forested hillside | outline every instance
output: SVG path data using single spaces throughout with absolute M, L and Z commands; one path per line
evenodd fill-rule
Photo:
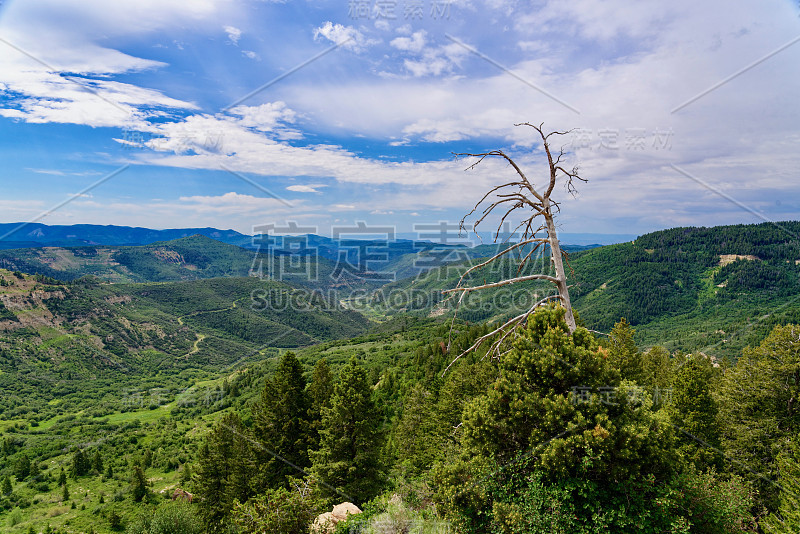
M 83 400 L 102 410 L 96 403 L 99 397 L 82 398 L 83 393 L 131 378 L 152 380 L 154 375 L 178 375 L 187 371 L 193 376 L 213 376 L 220 369 L 263 358 L 276 348 L 297 347 L 358 335 L 368 329 L 368 322 L 363 316 L 322 300 L 309 300 L 310 294 L 280 283 L 249 278 L 234 278 L 155 284 L 112 285 L 88 278 L 68 284 L 44 277 L 0 270 L 1 343 L 0 380 L 4 393 L 0 402 L 3 419 L 13 419 L 19 415 L 34 414 L 38 420 L 56 412 L 52 400 L 59 399 L 58 404 Z M 253 306 L 253 295 L 261 295 L 262 306 Z M 162 386 L 169 385 L 165 376 L 161 380 Z M 85 402 L 73 406 L 89 407 Z
M 573 299 L 582 327 L 570 334 L 559 306 L 540 309 L 515 339 L 488 355 L 487 346 L 458 358 L 497 321 L 551 290 L 547 284 L 519 284 L 491 290 L 464 304 L 454 322 L 440 291 L 456 284 L 465 264 L 442 265 L 423 276 L 389 283 L 377 291 L 364 280 L 329 291 L 238 274 L 239 249 L 198 237 L 142 247 L 116 248 L 128 272 L 104 260 L 105 272 L 129 273 L 112 283 L 90 275 L 67 281 L 0 268 L 0 530 L 11 532 L 164 534 L 170 532 L 306 533 L 313 518 L 345 500 L 365 510 L 339 527 L 347 532 L 574 533 L 621 532 L 686 533 L 797 532 L 800 420 L 796 404 L 800 372 L 799 249 L 785 230 L 800 231 L 798 223 L 658 231 L 628 243 L 573 252 L 569 259 Z M 513 262 L 474 273 L 469 284 L 515 274 Z M 131 282 L 131 274 L 149 271 L 172 281 Z M 414 267 L 412 256 L 399 254 L 394 264 Z M 173 267 L 163 259 L 170 253 L 182 257 Z M 89 262 L 66 271 L 84 275 Z
M 673 350 L 701 350 L 720 357 L 737 357 L 745 346 L 758 344 L 775 325 L 800 321 L 800 307 L 796 301 L 800 288 L 800 245 L 796 235 L 800 235 L 800 222 L 704 228 L 682 228 L 645 234 L 632 242 L 572 252 L 569 257 L 571 292 L 574 307 L 588 328 L 606 333 L 621 316 L 637 327 L 637 341 L 644 345 L 663 345 Z M 444 266 L 416 279 L 407 279 L 385 286 L 363 301 L 366 311 L 381 315 L 409 312 L 421 315 L 436 315 L 451 312 L 454 301 L 445 303 L 441 291 L 455 286 L 466 267 L 481 260 L 473 260 L 468 263 Z M 497 320 L 519 312 L 532 303 L 535 295 L 543 296 L 553 291 L 546 283 L 524 282 L 509 288 L 500 288 L 474 295 L 463 306 L 458 316 L 471 321 Z M 507 262 L 475 271 L 467 281 L 469 285 L 500 280 L 515 272 L 515 264 Z M 531 267 L 531 272 L 546 264 L 539 263 Z
M 198 235 L 172 241 L 151 244 L 146 246 L 116 247 L 100 246 L 71 248 L 53 247 L 6 250 L 0 251 L 0 267 L 35 274 L 40 274 L 67 281 L 90 275 L 112 282 L 160 282 L 178 280 L 191 280 L 219 277 L 245 277 L 260 269 L 263 273 L 278 272 L 280 259 L 277 255 L 260 255 L 255 251 L 223 243 L 207 237 Z M 301 257 L 296 258 L 295 270 L 301 275 L 296 275 L 291 272 L 281 272 L 284 278 L 303 285 L 318 280 L 329 285 L 336 283 L 330 275 L 333 270 L 333 264 L 323 258 Z M 342 273 L 346 282 L 351 273 Z

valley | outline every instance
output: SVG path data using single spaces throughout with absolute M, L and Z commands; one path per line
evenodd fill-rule
M 390 436 L 390 454 L 420 466 L 421 459 L 403 454 L 397 432 L 408 412 L 403 406 L 424 389 L 437 398 L 459 385 L 471 393 L 443 412 L 453 419 L 493 373 L 476 353 L 460 363 L 455 374 L 442 378 L 442 370 L 488 328 L 487 324 L 508 318 L 553 289 L 547 283 L 527 282 L 483 292 L 463 304 L 452 324 L 453 306 L 440 292 L 455 286 L 465 269 L 498 250 L 486 245 L 420 274 L 377 282 L 366 264 L 355 264 L 337 274 L 337 263 L 320 255 L 263 254 L 198 235 L 140 246 L 14 249 L 0 250 L 0 422 L 2 449 L 0 476 L 10 476 L 12 490 L 0 500 L 0 519 L 11 532 L 45 531 L 48 526 L 67 532 L 114 532 L 116 519 L 129 524 L 144 506 L 129 497 L 131 470 L 143 469 L 152 510 L 177 488 L 195 488 L 200 450 L 224 418 L 237 413 L 245 427 L 253 426 L 261 393 L 290 350 L 295 352 L 309 382 L 316 364 L 324 359 L 334 374 L 357 362 L 372 389 L 382 427 Z M 757 347 L 776 326 L 800 322 L 800 247 L 770 224 L 699 229 L 675 229 L 639 236 L 634 242 L 598 247 L 574 247 L 569 255 L 573 300 L 581 324 L 592 330 L 601 346 L 613 346 L 615 324 L 624 317 L 635 330 L 635 342 L 642 355 L 664 350 L 675 363 L 694 352 L 731 367 L 747 347 Z M 389 267 L 408 274 L 436 248 L 406 247 L 389 259 Z M 62 471 L 74 470 L 76 454 L 83 449 L 99 455 L 100 463 L 62 484 L 56 483 Z M 473 272 L 466 283 L 497 281 L 515 271 L 509 262 Z M 279 281 L 256 276 L 254 263 L 276 272 L 282 262 L 297 269 Z M 22 476 L 16 469 L 23 456 L 37 464 L 38 474 Z M 781 223 L 800 234 L 800 223 Z M 470 379 L 469 366 L 482 370 Z

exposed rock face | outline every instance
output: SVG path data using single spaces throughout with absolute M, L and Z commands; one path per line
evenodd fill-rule
M 318 516 L 313 523 L 311 530 L 311 534 L 332 534 L 335 530 L 338 523 L 346 520 L 348 515 L 354 515 L 362 512 L 357 506 L 349 502 L 345 502 L 334 506 L 332 512 L 326 512 Z
M 720 257 L 719 266 L 725 266 L 737 260 L 742 260 L 757 261 L 761 260 L 757 256 L 751 255 L 722 254 Z
M 345 502 L 338 505 L 334 506 L 332 513 L 333 517 L 339 520 L 339 521 L 343 521 L 347 519 L 347 515 L 352 514 L 354 515 L 363 512 L 357 506 L 349 502 Z
M 311 529 L 311 534 L 325 534 L 334 532 L 337 521 L 334 520 L 331 512 L 326 512 L 321 514 L 315 519 Z

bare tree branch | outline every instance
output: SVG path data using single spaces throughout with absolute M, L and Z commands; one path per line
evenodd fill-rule
M 503 158 L 514 170 L 519 178 L 492 187 L 461 220 L 459 228 L 466 229 L 466 220 L 481 210 L 471 229 L 480 238 L 477 228 L 495 214 L 495 210 L 502 206 L 504 211 L 498 210 L 499 219 L 493 241 L 498 243 L 504 225 L 516 216 L 521 216 L 512 233 L 502 241 L 507 243 L 517 231 L 522 230 L 519 242 L 507 248 L 488 259 L 468 269 L 459 279 L 455 288 L 442 291 L 449 299 L 459 295 L 455 308 L 454 321 L 465 295 L 480 290 L 500 287 L 526 281 L 543 280 L 556 285 L 557 294 L 538 301 L 527 311 L 511 319 L 480 338 L 451 362 L 445 372 L 462 356 L 478 348 L 487 340 L 496 336 L 489 349 L 490 353 L 500 353 L 500 348 L 512 333 L 542 304 L 557 298 L 566 310 L 565 319 L 571 332 L 576 328 L 564 266 L 564 260 L 571 271 L 567 254 L 561 248 L 553 215 L 560 212 L 560 204 L 550 197 L 558 180 L 564 180 L 567 191 L 574 196 L 576 192 L 575 182 L 587 182 L 579 173 L 577 165 L 569 171 L 562 163 L 565 153 L 563 145 L 554 158 L 550 145 L 550 137 L 568 135 L 574 130 L 545 132 L 543 123 L 536 125 L 529 122 L 524 122 L 515 125 L 530 127 L 538 133 L 547 159 L 548 177 L 544 191 L 535 188 L 518 164 L 501 149 L 474 153 L 455 153 L 454 156 L 478 158 L 464 170 L 473 170 L 488 157 Z M 512 257 L 518 261 L 517 271 L 514 277 L 470 287 L 462 287 L 465 278 L 477 270 L 499 261 L 513 251 Z M 550 252 L 550 265 L 554 273 L 520 275 L 532 256 L 541 247 Z M 522 247 L 533 245 L 528 252 Z M 546 237 L 537 236 L 541 231 Z M 534 221 L 541 221 L 538 227 Z
M 505 332 L 503 336 L 492 344 L 492 346 L 499 346 L 505 338 L 515 330 L 514 328 L 506 328 L 512 325 L 521 323 L 540 306 L 550 300 L 559 297 L 558 295 L 553 295 L 543 298 L 535 304 L 526 312 L 510 319 L 502 325 L 477 339 L 470 347 L 460 353 L 445 369 L 442 374 L 444 375 L 461 357 L 477 349 L 488 339 L 501 332 Z M 489 352 L 491 354 L 491 347 Z
M 465 277 L 474 271 L 490 264 L 504 255 L 509 253 L 518 248 L 532 243 L 539 242 L 537 243 L 547 242 L 547 240 L 543 238 L 533 238 L 522 241 L 504 249 L 496 255 L 481 263 L 471 267 L 461 275 L 456 287 L 459 287 Z
M 557 278 L 543 274 L 536 274 L 534 275 L 530 275 L 503 280 L 499 282 L 484 284 L 479 286 L 455 288 L 443 291 L 445 294 L 459 291 L 466 292 L 503 286 L 525 281 L 534 280 L 546 280 L 554 283 L 558 282 Z

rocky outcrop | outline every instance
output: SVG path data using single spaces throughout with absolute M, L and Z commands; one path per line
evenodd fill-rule
M 345 502 L 334 506 L 332 511 L 321 514 L 315 519 L 311 529 L 311 534 L 332 534 L 335 530 L 338 523 L 346 520 L 348 515 L 360 514 L 362 511 L 355 505 L 349 502 Z
M 187 502 L 192 503 L 193 499 L 193 494 L 190 493 L 180 488 L 176 488 L 171 498 L 174 501 L 178 500 L 182 500 Z

